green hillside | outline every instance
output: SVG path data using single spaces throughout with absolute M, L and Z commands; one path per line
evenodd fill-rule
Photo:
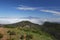
M 48 33 L 52 35 L 58 40 L 60 40 L 60 23 L 52 22 L 45 22 L 43 25 L 42 30 L 43 30 Z
M 3 27 L 1 28 L 6 29 L 4 30 L 5 31 L 5 34 L 4 35 L 6 35 L 8 37 L 7 40 L 57 40 L 51 35 L 46 32 L 42 31 L 42 29 L 41 29 L 41 25 L 35 24 L 28 21 L 22 21 L 23 22 L 15 23 L 15 24 L 3 25 Z M 6 31 L 5 30 L 6 30 Z

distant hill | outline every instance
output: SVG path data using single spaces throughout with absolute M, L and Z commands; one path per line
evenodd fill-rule
M 42 30 L 43 28 L 45 32 L 47 32 L 52 35 L 58 40 L 60 40 L 60 23 L 52 22 L 45 22 L 43 25 Z
M 41 25 L 33 23 L 29 21 L 20 21 L 22 22 L 18 22 L 13 24 L 3 25 L 7 27 L 9 26 L 10 27 L 26 27 L 27 26 L 31 28 L 33 27 L 36 28 L 34 27 L 39 28 L 41 27 Z

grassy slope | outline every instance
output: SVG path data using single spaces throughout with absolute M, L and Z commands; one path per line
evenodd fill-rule
M 14 38 L 14 40 L 19 40 L 21 35 L 26 35 L 26 34 L 30 34 L 33 35 L 33 39 L 32 40 L 53 40 L 53 38 L 48 34 L 44 32 L 40 31 L 39 32 L 34 30 L 34 29 L 30 29 L 30 28 L 1 28 L 5 30 L 2 30 L 0 29 L 1 31 L 4 31 L 4 35 L 7 36 L 7 38 L 9 38 L 9 35 L 7 34 L 7 32 L 9 29 L 10 31 L 14 31 L 17 34 L 13 36 L 13 35 L 11 37 Z M 34 30 L 35 32 L 32 31 Z M 38 32 L 38 33 L 37 33 Z M 2 40 L 3 40 L 3 39 Z

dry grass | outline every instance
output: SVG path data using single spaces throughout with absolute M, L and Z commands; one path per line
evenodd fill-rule
M 3 38 L 0 40 L 7 40 L 8 37 L 7 32 L 7 28 L 0 27 L 0 33 L 3 34 Z

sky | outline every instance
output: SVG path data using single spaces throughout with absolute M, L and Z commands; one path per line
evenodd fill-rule
M 34 23 L 41 24 L 46 21 L 55 22 L 60 22 L 60 0 L 0 0 L 0 24 L 6 24 L 15 23 L 21 21 L 27 20 L 33 22 Z

